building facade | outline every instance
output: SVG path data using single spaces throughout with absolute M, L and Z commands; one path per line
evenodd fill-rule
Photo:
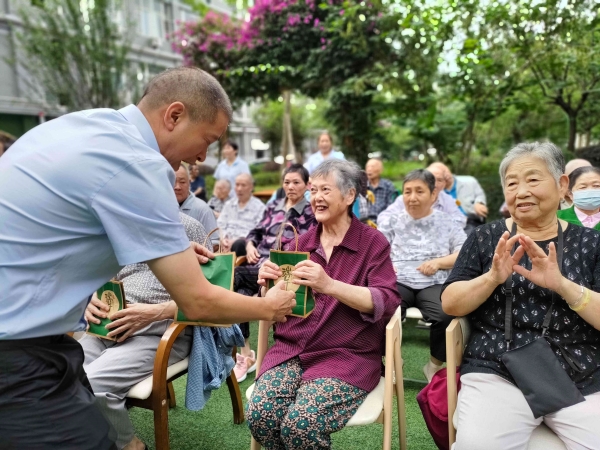
M 116 0 L 114 19 L 122 33 L 128 33 L 131 37 L 131 50 L 129 57 L 132 69 L 137 72 L 138 90 L 142 89 L 151 77 L 167 68 L 181 65 L 182 57 L 171 50 L 171 44 L 166 37 L 173 32 L 180 22 L 193 21 L 198 19 L 198 14 L 186 3 L 180 0 Z M 24 68 L 18 62 L 18 50 L 16 46 L 16 37 L 21 25 L 20 14 L 33 6 L 36 1 L 28 0 L 0 0 L 0 129 L 16 136 L 20 136 L 41 122 L 66 112 L 47 104 L 39 89 L 33 87 Z M 251 116 L 251 107 L 245 106 L 235 112 L 233 121 L 229 128 L 230 138 L 240 145 L 240 155 L 249 162 L 253 162 L 262 156 L 264 151 L 253 149 L 252 144 L 260 138 L 259 129 L 253 124 Z M 228 15 L 232 14 L 232 10 L 225 0 L 203 0 L 211 9 Z M 213 165 L 217 162 L 217 151 L 216 146 L 209 151 L 208 164 Z M 139 92 L 124 93 L 123 105 L 134 101 Z

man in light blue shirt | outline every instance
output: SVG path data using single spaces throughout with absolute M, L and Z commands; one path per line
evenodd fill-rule
M 304 165 L 310 174 L 325 160 L 329 158 L 341 159 L 345 159 L 344 154 L 341 152 L 333 150 L 333 141 L 331 135 L 324 131 L 318 138 L 318 145 L 319 151 L 312 154 Z
M 64 333 L 85 329 L 83 313 L 91 294 L 126 265 L 145 261 L 187 317 L 219 323 L 235 323 L 250 320 L 283 320 L 295 304 L 293 293 L 272 289 L 268 299 L 250 299 L 212 285 L 204 278 L 198 263 L 214 255 L 199 245 L 191 247 L 180 221 L 173 191 L 174 173 L 182 160 L 191 163 L 205 159 L 207 147 L 225 131 L 232 114 L 229 98 L 215 79 L 197 68 L 177 68 L 162 72 L 150 82 L 138 107 L 131 105 L 120 110 L 98 109 L 69 114 L 36 127 L 18 140 L 0 162 L 0 284 L 3 290 L 0 302 L 0 448 L 114 449 L 108 425 L 97 409 L 82 367 L 82 353 L 79 344 Z M 122 313 L 130 320 L 140 313 L 133 308 Z
M 232 187 L 235 186 L 235 180 L 237 176 L 243 173 L 251 174 L 248 164 L 238 156 L 238 145 L 233 142 L 229 141 L 222 147 L 222 155 L 224 159 L 218 164 L 213 176 L 217 180 L 225 179 L 229 181 L 231 187 L 230 190 L 230 198 L 234 198 L 235 194 Z

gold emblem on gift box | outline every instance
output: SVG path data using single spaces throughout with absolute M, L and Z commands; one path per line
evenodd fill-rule
M 280 266 L 283 274 L 277 281 L 276 279 L 275 285 L 281 281 L 285 281 L 285 290 L 295 292 L 299 289 L 300 285 L 292 283 L 293 276 L 292 271 L 294 270 L 294 266 L 289 264 L 284 264 Z
M 102 294 L 100 300 L 109 306 L 108 316 L 110 317 L 115 312 L 119 311 L 119 301 L 116 295 L 112 291 L 105 290 Z

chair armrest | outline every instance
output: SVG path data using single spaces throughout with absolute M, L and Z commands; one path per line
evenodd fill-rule
M 153 377 L 152 398 L 156 401 L 160 401 L 160 399 L 166 398 L 166 391 L 167 385 L 166 380 L 168 364 L 170 353 L 176 339 L 187 326 L 186 324 L 180 324 L 172 323 L 167 329 L 163 335 L 158 346 L 153 371 Z
M 274 323 L 273 321 L 267 321 L 261 320 L 259 322 L 258 339 L 257 350 L 256 373 L 259 374 L 261 364 L 268 349 L 269 328 L 270 329 Z
M 246 263 L 247 261 L 247 260 L 246 256 L 239 256 L 241 257 L 237 257 L 235 263 L 235 267 L 237 267 Z

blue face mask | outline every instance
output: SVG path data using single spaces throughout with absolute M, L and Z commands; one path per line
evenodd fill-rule
M 573 202 L 579 209 L 591 211 L 600 208 L 600 189 L 586 189 L 573 192 Z

